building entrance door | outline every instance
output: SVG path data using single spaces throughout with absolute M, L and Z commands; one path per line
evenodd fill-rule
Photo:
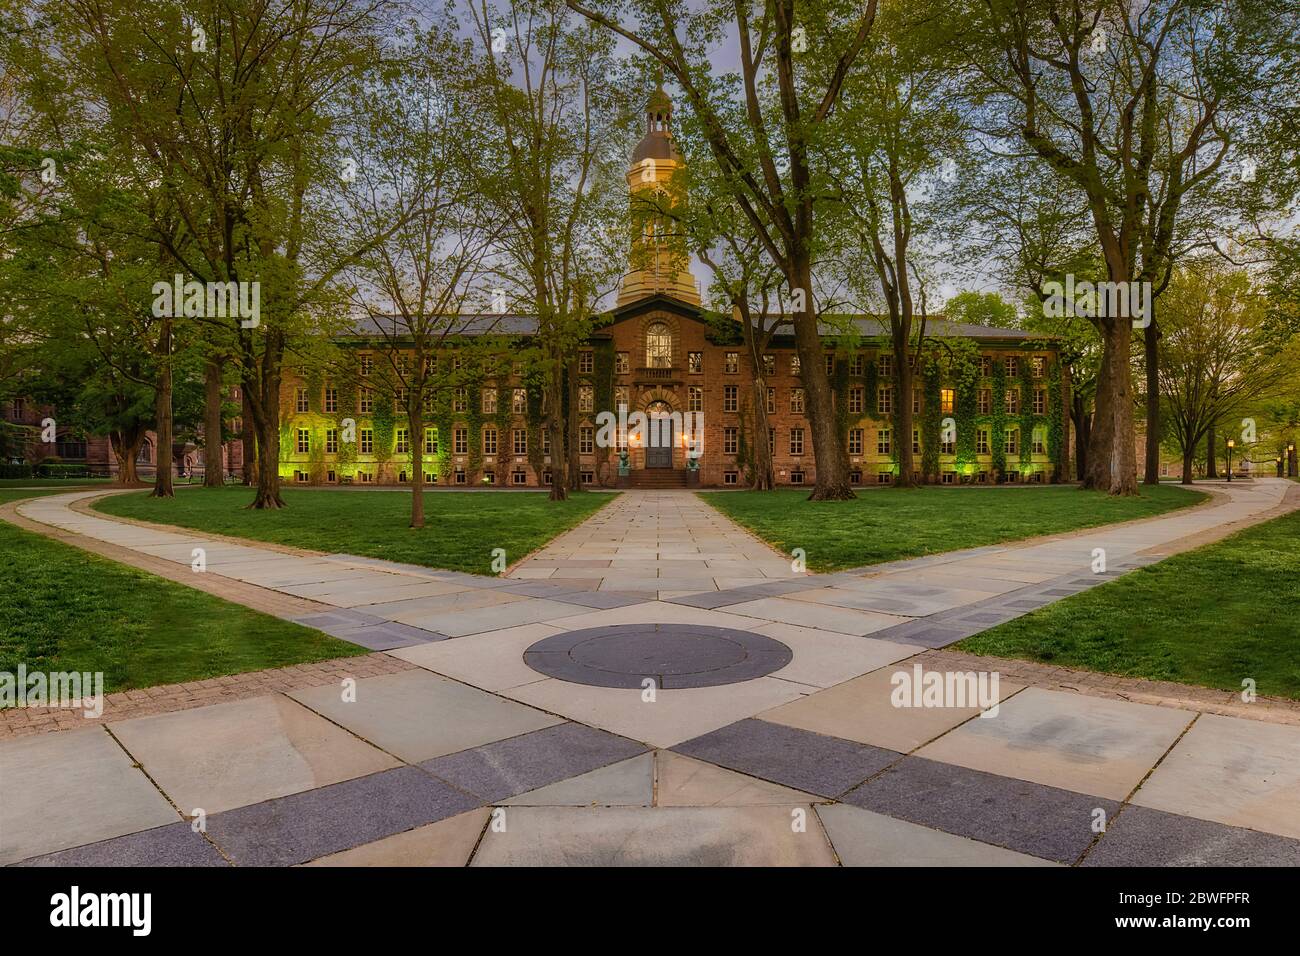
M 647 410 L 649 431 L 646 446 L 646 468 L 672 469 L 673 465 L 673 443 L 674 439 L 673 422 L 666 404 L 658 401 Z

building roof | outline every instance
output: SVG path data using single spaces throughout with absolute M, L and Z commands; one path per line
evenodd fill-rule
M 510 336 L 531 336 L 538 332 L 536 316 L 519 314 L 484 314 L 449 315 L 445 322 L 436 325 L 438 338 L 446 327 L 448 338 L 495 335 Z M 968 323 L 951 322 L 941 316 L 930 316 L 925 323 L 925 336 L 935 338 L 954 337 L 1017 342 L 1050 340 L 1053 336 L 1017 329 L 1007 329 Z M 842 333 L 844 320 L 850 323 L 863 338 L 880 338 L 889 336 L 890 328 L 888 318 L 858 314 L 841 316 L 821 323 L 819 330 L 822 336 L 832 339 Z M 353 332 L 343 334 L 343 338 L 376 339 L 387 333 L 397 339 L 407 338 L 403 323 L 395 317 L 364 315 L 353 318 Z M 616 310 L 613 314 L 615 322 L 621 321 L 643 310 L 634 307 L 650 304 L 661 297 L 657 296 Z M 680 307 L 680 311 L 697 314 L 701 311 L 688 305 L 665 299 Z M 914 319 L 914 328 L 919 329 L 920 321 Z

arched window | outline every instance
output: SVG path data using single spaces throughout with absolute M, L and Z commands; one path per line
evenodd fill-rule
M 137 463 L 149 463 L 151 459 L 152 444 L 147 438 L 141 444 L 137 456 Z
M 672 364 L 672 334 L 666 323 L 657 322 L 650 325 L 646 331 L 646 366 L 650 368 L 670 368 Z

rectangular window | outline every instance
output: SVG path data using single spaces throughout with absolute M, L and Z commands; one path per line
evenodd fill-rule
M 877 434 L 877 453 L 881 455 L 891 454 L 892 450 L 892 441 L 891 430 L 888 428 L 880 428 Z
M 394 411 L 397 413 L 405 413 L 409 402 L 410 393 L 408 388 L 403 387 L 399 389 L 397 394 L 394 399 Z
M 766 353 L 763 357 L 763 364 L 764 374 L 767 376 L 775 375 L 776 369 L 775 356 Z
M 992 375 L 992 357 L 985 355 L 980 357 L 980 376 L 984 378 L 990 378 Z
M 336 413 L 338 410 L 338 393 L 337 388 L 331 387 L 327 387 L 324 392 L 324 411 L 327 413 Z
M 790 429 L 789 450 L 790 455 L 802 455 L 804 450 L 804 429 L 800 427 Z
M 617 386 L 614 391 L 616 411 L 620 408 L 627 408 L 630 404 L 630 389 L 626 386 Z M 702 410 L 702 404 L 701 408 L 696 410 Z
M 790 413 L 803 414 L 804 410 L 804 388 L 792 388 L 790 395 Z
M 1034 454 L 1045 454 L 1045 437 L 1044 430 L 1040 427 L 1035 427 L 1032 433 L 1032 449 Z
M 628 352 L 616 352 L 615 373 L 621 375 L 629 373 L 630 364 Z
M 1019 430 L 1014 428 L 1006 430 L 1005 441 L 1005 451 L 1007 455 L 1018 454 L 1019 448 Z
M 485 415 L 496 415 L 498 408 L 498 394 L 495 388 L 488 387 L 483 389 L 481 393 L 481 413 Z
M 769 414 L 775 414 L 776 410 L 776 389 L 773 387 L 768 387 L 766 391 L 766 409 Z
M 468 438 L 467 429 L 460 427 L 454 428 L 453 439 L 453 446 L 454 454 L 461 455 L 467 454 L 468 450 Z
M 723 412 L 734 412 L 738 411 L 738 387 L 733 385 L 724 386 L 724 397 Z
M 578 409 L 580 413 L 589 413 L 594 411 L 594 386 L 590 385 L 580 385 L 578 392 Z
M 703 388 L 700 386 L 690 386 L 688 389 L 688 411 L 703 411 Z
M 738 473 L 734 471 L 724 472 L 724 485 L 738 485 Z
M 1046 389 L 1034 389 L 1033 400 L 1033 412 L 1037 415 L 1043 415 L 1046 411 Z
M 372 389 L 363 387 L 360 391 L 359 404 L 359 412 L 363 414 L 368 414 L 373 412 L 374 406 L 374 393 Z
M 913 428 L 912 435 L 912 451 L 914 455 L 919 455 L 921 451 L 920 432 L 918 428 Z
M 863 375 L 865 371 L 865 355 L 862 353 L 855 353 L 850 360 L 850 375 L 859 377 Z
M 877 476 L 877 484 L 893 484 L 893 476 L 892 472 L 879 472 Z
M 941 438 L 940 447 L 941 454 L 951 455 L 955 453 L 955 440 L 951 439 L 945 440 Z
M 912 395 L 912 411 L 914 415 L 921 413 L 922 398 L 920 389 L 914 389 Z
M 864 401 L 865 389 L 860 386 L 855 386 L 850 389 L 848 398 L 849 410 L 850 414 L 862 414 L 864 409 Z
M 892 354 L 881 354 L 878 358 L 878 373 L 881 378 L 889 378 L 893 376 L 893 358 Z
M 727 374 L 734 374 L 738 373 L 739 367 L 739 352 L 726 352 L 724 358 L 724 372 Z
M 395 443 L 394 452 L 397 454 L 409 454 L 411 449 L 410 447 L 409 432 L 408 428 L 397 428 L 395 432 Z
M 329 454 L 335 454 L 339 451 L 338 436 L 338 429 L 327 429 L 325 433 L 325 451 Z
M 1007 414 L 1015 415 L 1019 414 L 1020 400 L 1019 388 L 1014 387 L 1009 387 L 1005 393 L 1005 410 Z
M 835 357 L 834 353 L 830 352 L 826 352 L 824 355 L 825 363 L 825 370 L 828 377 L 834 375 Z
M 801 375 L 801 358 L 796 354 L 790 357 L 790 374 L 794 376 Z
M 953 414 L 955 406 L 955 389 L 947 388 L 940 389 L 940 409 L 942 414 Z
M 528 451 L 527 433 L 527 429 L 514 429 L 512 432 L 512 438 L 513 454 L 517 456 L 526 456 Z
M 1007 378 L 1013 378 L 1018 376 L 1018 360 L 1016 356 L 1006 356 L 1004 362 L 1005 373 Z
M 853 455 L 861 455 L 863 451 L 864 430 L 860 428 L 849 429 L 848 438 L 848 454 Z
M 738 428 L 734 427 L 724 427 L 723 444 L 723 453 L 729 455 L 734 455 L 738 453 Z
M 425 391 L 422 398 L 422 414 L 429 415 L 433 414 L 435 402 L 435 394 L 431 391 Z
M 466 412 L 468 408 L 467 388 L 463 387 L 458 387 L 455 391 L 453 399 L 453 412 Z
M 298 429 L 297 434 L 296 449 L 298 454 L 310 454 L 310 432 L 306 429 Z
M 893 403 L 893 386 L 879 386 L 877 398 L 877 410 L 879 414 L 891 414 Z
M 437 372 L 437 356 L 430 355 L 423 358 L 423 373 L 426 378 L 435 376 Z
M 1040 379 L 1044 377 L 1045 373 L 1045 358 L 1041 356 L 1036 356 L 1031 358 L 1032 366 L 1032 377 L 1036 379 Z
M 437 431 L 435 427 L 426 427 L 424 430 L 424 450 L 425 454 L 432 455 L 437 454 L 438 450 Z
M 364 377 L 370 375 L 373 369 L 373 358 L 368 354 L 362 354 L 359 358 L 359 374 Z
M 496 427 L 489 425 L 484 427 L 482 433 L 483 455 L 496 455 L 498 447 L 498 437 Z
M 358 430 L 358 449 L 360 454 L 373 454 L 373 430 L 368 428 Z
M 523 388 L 514 388 L 512 391 L 512 405 L 511 410 L 513 415 L 522 415 L 526 414 L 527 408 L 527 391 Z
M 991 397 L 992 393 L 991 389 L 986 388 L 982 388 L 978 390 L 977 403 L 978 413 L 984 415 L 991 414 L 991 406 L 992 402 Z
M 688 352 L 688 372 L 692 374 L 703 374 L 703 353 L 696 351 Z
M 584 350 L 579 352 L 579 357 L 578 368 L 579 374 L 592 374 L 594 367 L 594 359 L 593 352 L 589 350 Z
M 584 426 L 579 429 L 579 450 L 580 454 L 590 454 L 594 453 L 594 428 L 590 426 Z
M 526 472 L 520 471 L 512 472 L 512 484 L 517 485 L 527 485 L 527 476 Z
M 296 411 L 300 413 L 304 413 L 309 411 L 308 389 L 299 387 L 296 391 Z
M 985 428 L 978 428 L 976 436 L 976 454 L 990 454 L 990 444 L 989 429 Z
M 768 428 L 768 437 L 769 455 L 775 455 L 775 428 Z

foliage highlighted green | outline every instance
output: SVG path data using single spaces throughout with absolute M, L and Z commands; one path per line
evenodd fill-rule
M 363 648 L 328 636 L 317 631 L 257 612 L 153 575 L 124 566 L 0 521 L 0 577 L 7 583 L 0 591 L 0 671 L 12 672 L 22 663 L 28 670 L 102 672 L 107 693 L 369 653 Z M 0 503 L 34 496 L 31 492 L 0 492 Z
M 549 502 L 544 493 L 507 491 L 429 492 L 425 493 L 426 529 L 409 529 L 410 494 L 391 490 L 284 490 L 285 509 L 274 511 L 246 510 L 253 493 L 245 487 L 185 491 L 174 499 L 159 499 L 143 494 L 118 495 L 98 501 L 94 507 L 108 514 L 331 553 L 344 553 L 481 574 L 492 574 L 493 549 L 504 549 L 508 563 L 515 562 L 590 515 L 611 498 L 603 494 L 580 495 L 562 502 Z
M 956 646 L 974 654 L 1018 658 L 1133 677 L 1188 683 L 1241 692 L 1245 679 L 1253 680 L 1257 694 L 1300 699 L 1300 635 L 1295 612 L 1300 603 L 1300 518 L 1299 511 L 1247 529 L 1224 540 L 1167 559 L 974 636 Z
M 986 545 L 1153 516 L 1201 501 L 1205 495 L 1174 486 L 1143 487 L 1141 497 L 1125 498 L 1068 487 L 925 487 L 912 490 L 888 488 L 867 490 L 850 502 L 808 502 L 806 491 L 784 489 L 768 494 L 704 493 L 704 500 L 789 555 L 797 547 L 806 552 L 809 571 L 831 571 Z

